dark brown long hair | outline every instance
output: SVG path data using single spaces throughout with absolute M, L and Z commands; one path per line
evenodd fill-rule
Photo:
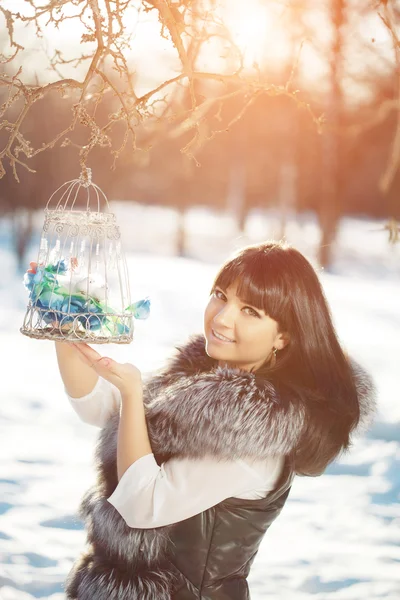
M 270 241 L 245 247 L 222 265 L 213 282 L 211 294 L 217 286 L 226 289 L 234 282 L 238 282 L 237 294 L 243 301 L 262 310 L 278 323 L 279 332 L 288 332 L 290 342 L 277 353 L 276 365 L 272 368 L 266 361 L 254 374 L 269 379 L 282 396 L 290 397 L 306 415 L 303 431 L 300 436 L 298 447 L 291 457 L 293 467 L 298 475 L 319 475 L 340 452 L 349 448 L 351 432 L 360 421 L 360 409 L 355 382 L 350 364 L 338 340 L 326 298 L 316 272 L 306 258 L 297 250 L 285 242 Z

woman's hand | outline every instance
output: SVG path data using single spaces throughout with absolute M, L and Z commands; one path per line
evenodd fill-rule
M 121 364 L 108 357 L 103 357 L 90 346 L 81 342 L 77 343 L 67 342 L 69 346 L 73 347 L 80 355 L 83 361 L 91 367 L 100 376 L 114 384 L 120 391 L 122 396 L 131 394 L 134 390 L 138 389 L 142 390 L 142 381 L 140 369 L 129 363 Z

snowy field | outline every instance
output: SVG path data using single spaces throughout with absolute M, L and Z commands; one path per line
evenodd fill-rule
M 320 273 L 342 343 L 373 375 L 379 391 L 379 411 L 375 425 L 365 438 L 356 440 L 350 454 L 331 465 L 322 477 L 295 479 L 288 502 L 265 536 L 249 577 L 253 600 L 378 600 L 400 600 L 400 246 L 390 248 L 381 223 L 358 219 L 346 219 L 342 224 L 332 272 Z M 97 429 L 79 421 L 66 399 L 58 371 L 53 342 L 30 339 L 19 333 L 28 296 L 10 250 L 9 223 L 0 223 L 0 257 L 3 270 L 0 285 L 1 376 L 2 386 L 0 413 L 0 600 L 63 599 L 63 582 L 73 562 L 83 548 L 86 534 L 75 513 L 83 493 L 94 481 L 92 462 Z M 136 340 L 129 346 L 96 347 L 121 362 L 132 362 L 146 373 L 160 366 L 176 344 L 202 329 L 202 314 L 216 267 L 237 247 L 276 236 L 279 229 L 277 215 L 253 213 L 248 220 L 245 235 L 238 235 L 231 217 L 194 208 L 186 217 L 188 235 L 187 258 L 174 257 L 175 211 L 116 204 L 128 260 L 133 300 L 150 295 L 153 309 L 148 321 L 136 322 Z M 319 235 L 313 216 L 305 216 L 298 220 L 289 219 L 286 238 L 314 261 Z M 29 260 L 36 260 L 38 236 L 30 247 Z M 37 215 L 39 232 L 43 215 Z

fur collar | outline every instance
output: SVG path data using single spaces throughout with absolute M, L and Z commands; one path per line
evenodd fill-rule
M 223 459 L 252 457 L 262 459 L 271 454 L 288 454 L 294 450 L 307 423 L 309 398 L 306 390 L 278 392 L 270 381 L 256 374 L 229 367 L 219 367 L 214 359 L 210 358 L 205 351 L 205 339 L 202 334 L 191 337 L 188 343 L 178 348 L 178 353 L 171 361 L 164 373 L 152 380 L 147 388 L 146 407 L 149 419 L 157 424 L 151 439 L 155 449 L 173 454 L 183 454 L 187 457 L 194 458 L 207 455 Z M 351 358 L 351 364 L 358 394 L 361 416 L 358 432 L 368 427 L 375 411 L 375 391 L 370 377 L 360 365 Z
M 191 337 L 187 343 L 177 348 L 178 352 L 163 371 L 149 380 L 144 389 L 144 401 L 151 445 L 155 454 L 196 458 L 209 455 L 218 459 L 262 459 L 272 454 L 289 454 L 294 451 L 305 431 L 310 435 L 318 436 L 318 431 L 313 427 L 311 406 L 312 394 L 304 390 L 285 390 L 279 393 L 271 382 L 256 374 L 229 367 L 219 367 L 215 361 L 205 353 L 205 337 L 201 334 Z M 358 394 L 361 417 L 356 433 L 364 431 L 370 424 L 375 412 L 375 389 L 370 377 L 358 363 L 351 358 L 351 364 Z M 110 443 L 108 449 L 114 457 L 119 414 L 115 414 L 103 431 Z M 324 398 L 324 406 L 329 405 L 329 398 Z

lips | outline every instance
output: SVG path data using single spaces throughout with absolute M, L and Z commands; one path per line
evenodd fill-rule
M 222 334 L 219 333 L 212 329 L 211 331 L 212 331 L 213 338 L 221 342 L 228 343 L 234 343 L 235 341 L 228 338 Z M 220 336 L 222 337 L 219 337 Z

